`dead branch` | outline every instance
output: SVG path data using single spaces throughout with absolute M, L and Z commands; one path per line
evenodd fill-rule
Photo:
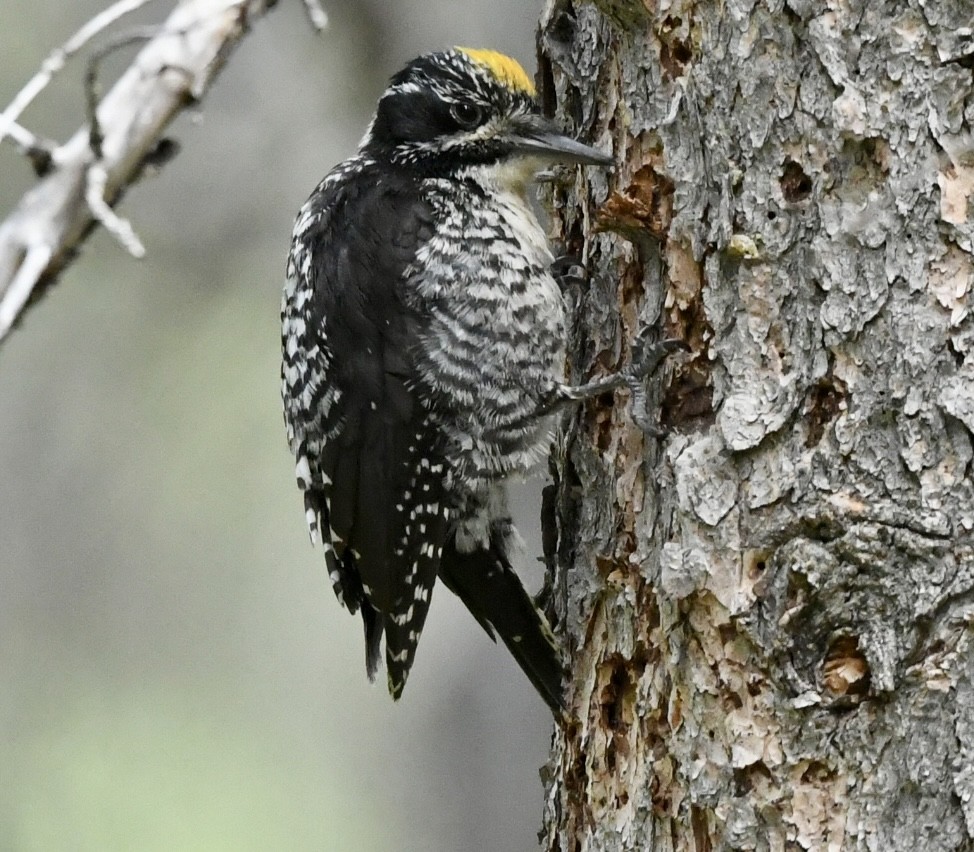
M 131 227 L 111 209 L 161 144 L 163 131 L 179 112 L 200 100 L 251 24 L 276 4 L 276 0 L 183 0 L 146 44 L 97 107 L 100 157 L 92 151 L 90 127 L 81 127 L 68 141 L 50 151 L 47 171 L 0 226 L 0 343 L 26 310 L 55 279 L 96 223 L 104 224 L 137 257 L 144 250 Z M 5 133 L 30 152 L 41 143 L 17 122 L 20 114 L 70 56 L 122 15 L 149 0 L 122 0 L 97 16 L 48 58 L 41 70 L 0 116 L 0 140 Z M 304 0 L 309 13 L 315 21 L 316 0 Z
M 96 36 L 123 16 L 147 4 L 153 0 L 119 0 L 86 23 L 61 46 L 52 51 L 42 64 L 39 70 L 18 93 L 0 116 L 0 142 L 8 135 L 24 149 L 41 147 L 38 139 L 16 122 L 19 116 L 65 66 L 68 60 Z

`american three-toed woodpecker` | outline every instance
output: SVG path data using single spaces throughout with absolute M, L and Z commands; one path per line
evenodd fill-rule
M 540 115 L 534 87 L 519 63 L 494 51 L 457 49 L 418 57 L 390 81 L 357 153 L 324 177 L 300 211 L 293 232 L 283 304 L 283 397 L 286 427 L 312 540 L 322 539 L 329 575 L 340 600 L 364 619 L 368 675 L 375 677 L 383 634 L 389 691 L 397 699 L 405 686 L 437 577 L 459 596 L 491 637 L 497 632 L 552 710 L 562 705 L 562 663 L 548 624 L 523 588 L 510 562 L 515 532 L 507 505 L 505 479 L 533 468 L 549 446 L 552 411 L 561 403 L 607 389 L 606 381 L 577 389 L 564 384 L 566 307 L 551 270 L 552 254 L 526 194 L 537 168 L 552 161 L 608 165 L 610 158 L 565 136 Z

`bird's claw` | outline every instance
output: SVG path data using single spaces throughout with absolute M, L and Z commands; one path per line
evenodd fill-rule
M 645 433 L 658 439 L 666 435 L 666 430 L 661 429 L 649 410 L 648 397 L 644 379 L 653 375 L 665 359 L 672 353 L 678 351 L 686 351 L 690 348 L 683 340 L 672 338 L 661 341 L 651 341 L 649 338 L 654 329 L 646 328 L 638 335 L 631 347 L 631 358 L 629 366 L 625 372 L 625 382 L 631 393 L 631 416 L 634 423 Z
M 662 362 L 672 353 L 678 351 L 688 351 L 689 347 L 683 340 L 671 338 L 660 341 L 653 341 L 649 339 L 654 330 L 648 327 L 642 331 L 633 342 L 630 348 L 631 353 L 629 366 L 626 371 L 629 379 L 640 380 L 655 373 Z
M 550 272 L 562 290 L 566 290 L 573 286 L 580 286 L 588 281 L 588 273 L 581 261 L 576 255 L 564 254 L 557 257 L 550 266 Z

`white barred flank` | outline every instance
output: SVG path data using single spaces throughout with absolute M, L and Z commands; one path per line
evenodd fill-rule
M 545 236 L 525 199 L 488 168 L 480 167 L 463 172 L 461 181 L 429 180 L 422 186 L 437 213 L 437 231 L 420 250 L 408 274 L 407 300 L 434 305 L 419 367 L 425 385 L 463 407 L 442 424 L 453 449 L 450 465 L 462 487 L 482 490 L 496 477 L 529 471 L 544 455 L 550 441 L 550 430 L 543 418 L 532 417 L 539 407 L 542 395 L 563 377 L 566 311 L 561 291 L 549 270 L 552 258 Z

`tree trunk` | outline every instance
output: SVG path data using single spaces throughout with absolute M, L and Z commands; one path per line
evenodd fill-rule
M 971 467 L 974 424 L 974 323 L 968 309 L 974 268 L 969 198 L 974 191 L 972 2 L 667 1 L 554 2 L 544 13 L 540 42 L 543 90 L 548 107 L 582 135 L 615 150 L 619 164 L 610 176 L 593 169 L 551 192 L 557 223 L 567 250 L 584 257 L 591 279 L 573 291 L 579 309 L 572 347 L 575 379 L 615 368 L 628 357 L 627 343 L 646 322 L 691 345 L 648 385 L 667 433 L 661 438 L 641 434 L 622 403 L 585 406 L 555 461 L 558 550 L 554 600 L 572 657 L 571 720 L 555 733 L 545 817 L 548 850 L 974 850 L 974 551 Z

